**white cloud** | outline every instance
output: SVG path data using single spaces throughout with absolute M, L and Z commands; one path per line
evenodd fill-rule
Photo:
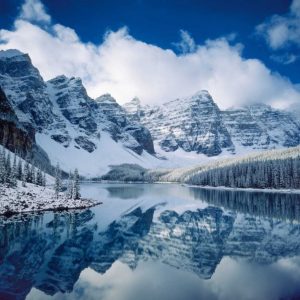
M 20 18 L 24 19 L 24 20 L 40 22 L 45 23 L 50 23 L 51 21 L 51 17 L 47 14 L 43 5 L 39 0 L 26 0 L 22 7 L 20 15 Z
M 50 79 L 57 75 L 77 76 L 82 78 L 89 94 L 93 97 L 109 92 L 121 103 L 128 101 L 137 95 L 144 103 L 161 103 L 175 98 L 189 95 L 201 89 L 207 89 L 222 108 L 254 102 L 261 102 L 274 104 L 280 107 L 285 107 L 300 100 L 300 93 L 288 79 L 273 73 L 260 61 L 256 59 L 243 59 L 242 54 L 242 45 L 237 44 L 231 47 L 227 38 L 207 41 L 203 44 L 197 45 L 187 33 L 182 31 L 182 37 L 188 48 L 189 52 L 178 55 L 170 49 L 165 49 L 137 40 L 131 36 L 126 28 L 113 32 L 105 33 L 103 44 L 82 43 L 74 30 L 59 24 L 53 25 L 49 24 L 46 29 L 21 18 L 15 21 L 15 26 L 13 30 L 0 30 L 0 48 L 4 49 L 15 48 L 27 53 L 31 56 L 34 65 L 38 67 L 44 79 Z
M 181 41 L 178 43 L 174 43 L 175 47 L 183 54 L 195 52 L 196 48 L 196 44 L 194 40 L 188 32 L 184 30 L 180 30 Z
M 293 63 L 299 59 L 299 56 L 298 56 L 294 54 L 288 53 L 284 53 L 286 54 L 279 55 L 275 55 L 275 54 L 270 56 L 271 59 L 279 63 L 286 65 Z
M 292 45 L 300 46 L 300 0 L 293 0 L 288 14 L 282 16 L 274 15 L 269 19 L 265 22 L 257 26 L 257 33 L 265 38 L 268 44 L 272 49 L 277 50 Z

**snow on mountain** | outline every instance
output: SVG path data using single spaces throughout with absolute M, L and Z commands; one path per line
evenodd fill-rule
M 258 104 L 249 106 L 238 109 L 229 109 L 222 112 L 222 115 L 225 125 L 229 132 L 235 144 L 243 147 L 255 149 L 267 149 L 287 147 L 292 147 L 300 144 L 300 122 L 291 113 L 274 109 L 272 107 L 262 104 Z
M 207 91 L 201 91 L 192 96 L 168 102 L 160 106 L 142 106 L 141 102 L 136 98 L 123 106 L 129 115 L 134 120 L 138 120 L 150 130 L 155 142 L 159 147 L 156 151 L 160 154 L 169 157 L 171 152 L 175 153 L 179 151 L 201 153 L 207 156 L 238 154 L 258 150 L 288 147 L 296 146 L 300 144 L 300 121 L 291 113 L 274 109 L 271 107 L 263 104 L 259 104 L 237 108 L 232 108 L 221 112 Z
M 34 127 L 38 131 L 40 131 L 46 127 L 50 126 L 53 121 L 52 104 L 49 100 L 49 97 L 46 92 L 46 85 L 43 80 L 38 71 L 32 64 L 29 56 L 20 52 L 14 52 L 15 55 L 10 55 L 11 51 L 9 50 L 6 56 L 3 51 L 0 60 L 0 85 L 4 91 L 7 97 L 14 109 L 21 123 L 25 126 L 28 124 Z
M 79 78 L 68 78 L 62 75 L 47 82 L 44 82 L 38 71 L 32 64 L 28 55 L 17 51 L 1 51 L 0 60 L 0 85 L 3 89 L 21 124 L 26 128 L 33 127 L 36 132 L 37 143 L 47 152 L 53 165 L 58 161 L 66 171 L 80 165 L 80 171 L 82 175 L 97 176 L 108 170 L 108 165 L 126 162 L 141 164 L 146 167 L 153 166 L 153 162 L 160 162 L 157 158 L 151 155 L 155 154 L 151 135 L 145 127 L 128 119 L 125 110 L 109 95 L 102 96 L 95 101 L 89 97 Z
M 300 145 L 300 122 L 288 112 L 279 111 L 264 105 L 254 105 L 237 109 L 220 110 L 207 91 L 200 91 L 190 97 L 172 100 L 160 106 L 143 106 L 138 97 L 121 107 L 110 94 L 103 95 L 94 100 L 89 97 L 80 79 L 62 75 L 45 82 L 31 62 L 30 57 L 16 50 L 0 51 L 0 85 L 4 92 L 19 121 L 19 124 L 29 132 L 35 131 L 37 143 L 47 152 L 53 165 L 58 161 L 66 171 L 78 166 L 82 175 L 97 176 L 108 171 L 108 166 L 123 163 L 135 163 L 145 167 L 176 167 L 204 163 L 212 159 L 266 149 L 289 147 Z M 41 148 L 36 148 L 36 156 L 44 157 Z

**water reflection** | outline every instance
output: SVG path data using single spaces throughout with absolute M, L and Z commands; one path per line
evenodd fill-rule
M 189 187 L 190 193 L 197 199 L 199 199 L 216 206 L 220 206 L 228 209 L 247 214 L 272 218 L 276 218 L 284 220 L 292 220 L 300 221 L 300 194 L 265 192 L 252 192 L 238 191 L 224 190 L 206 189 Z
M 289 278 L 289 289 L 285 290 L 287 283 L 270 298 L 277 298 L 298 295 L 299 276 L 294 278 L 293 274 L 300 275 L 300 265 L 298 257 L 300 252 L 299 198 L 295 195 L 256 193 L 235 193 L 227 191 L 207 190 L 175 186 L 167 186 L 166 190 L 175 188 L 177 193 L 184 198 L 209 203 L 204 207 L 180 211 L 154 206 L 135 207 L 111 221 L 105 229 L 99 228 L 97 219 L 101 218 L 101 207 L 84 211 L 16 216 L 12 219 L 0 219 L 0 299 L 25 299 L 28 294 L 33 299 L 54 296 L 60 299 L 68 295 L 72 299 L 87 299 L 87 295 L 95 299 L 140 299 L 142 290 L 136 290 L 150 282 L 165 282 L 149 295 L 145 295 L 144 299 L 170 299 L 200 299 L 221 298 L 216 291 L 222 287 L 228 292 L 233 289 L 240 290 L 235 284 L 234 278 L 228 279 L 232 268 L 240 273 L 245 272 L 244 278 L 258 271 L 262 274 L 267 274 L 264 280 L 271 279 L 277 282 L 279 277 L 282 286 L 284 278 Z M 128 193 L 134 198 L 147 198 L 151 192 L 151 186 L 133 185 Z M 153 186 L 153 198 L 169 199 L 168 192 L 163 193 L 163 186 Z M 134 289 L 125 298 L 125 286 L 126 278 L 134 278 L 135 285 Z M 117 186 L 106 186 L 110 197 L 119 197 L 124 200 Z M 265 299 L 265 291 L 257 289 L 249 299 Z M 119 291 L 113 291 L 113 283 L 120 280 L 124 296 L 120 298 Z M 240 283 L 246 288 L 254 283 L 259 284 L 255 276 L 247 282 Z M 240 295 L 226 294 L 222 299 L 231 299 Z M 132 192 L 135 186 L 139 192 Z M 97 284 L 91 284 L 96 280 Z

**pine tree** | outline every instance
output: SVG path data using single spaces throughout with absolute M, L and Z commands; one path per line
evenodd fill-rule
M 56 165 L 55 174 L 55 182 L 54 189 L 57 200 L 58 199 L 60 191 L 61 191 L 61 173 L 60 169 L 59 164 Z
M 36 184 L 36 169 L 32 164 L 31 171 L 31 180 L 33 184 Z
M 5 159 L 5 151 L 3 146 L 2 149 L 0 152 L 0 183 L 3 184 L 5 183 L 6 177 Z
M 80 187 L 79 178 L 78 169 L 76 168 L 74 172 L 73 193 L 73 199 L 80 199 Z
M 23 170 L 22 161 L 19 157 L 17 171 L 17 178 L 18 180 L 22 180 Z
M 10 184 L 12 187 L 16 187 L 17 185 L 17 166 L 16 155 L 14 155 L 13 165 L 12 168 L 10 178 Z
M 36 178 L 36 184 L 40 186 L 43 186 L 43 175 L 41 170 L 40 169 L 40 168 L 37 169 Z
M 29 182 L 30 180 L 30 176 L 31 178 L 30 173 L 30 167 L 28 161 L 26 161 L 25 164 L 24 168 L 23 177 L 24 182 Z
M 43 176 L 43 184 L 42 184 L 45 188 L 46 186 L 46 182 L 47 184 L 46 179 L 46 174 L 44 171 Z
M 5 181 L 6 183 L 10 183 L 11 179 L 11 157 L 10 152 L 9 152 L 6 158 L 5 163 L 5 171 L 6 169 L 5 176 Z
M 73 180 L 73 175 L 71 171 L 70 170 L 68 180 L 67 195 L 68 198 L 71 199 L 73 198 L 73 187 L 74 183 Z

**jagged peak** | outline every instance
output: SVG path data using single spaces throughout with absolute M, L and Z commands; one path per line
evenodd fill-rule
M 134 97 L 129 103 L 136 104 L 136 105 L 140 105 L 141 103 L 140 99 L 138 97 Z
M 117 103 L 116 99 L 111 96 L 111 94 L 107 93 L 105 94 L 104 94 L 96 98 L 95 101 L 98 102 L 105 103 L 103 102 L 110 103 Z
M 64 75 L 60 75 L 53 78 L 46 82 L 56 87 L 65 86 L 66 84 L 70 87 L 80 87 L 84 89 L 85 91 L 81 78 L 77 77 L 68 77 Z
M 0 59 L 5 58 L 10 58 L 18 56 L 28 56 L 28 55 L 16 49 L 9 49 L 7 50 L 0 50 Z
M 177 98 L 177 99 L 169 101 L 163 104 L 164 107 L 173 106 L 173 105 L 177 105 L 178 102 L 188 106 L 197 103 L 203 103 L 201 102 L 207 103 L 211 103 L 212 105 L 216 105 L 213 99 L 207 90 L 200 90 L 190 96 Z
M 65 81 L 69 79 L 64 75 L 59 75 L 55 77 L 47 81 L 47 82 L 52 83 L 64 82 Z

